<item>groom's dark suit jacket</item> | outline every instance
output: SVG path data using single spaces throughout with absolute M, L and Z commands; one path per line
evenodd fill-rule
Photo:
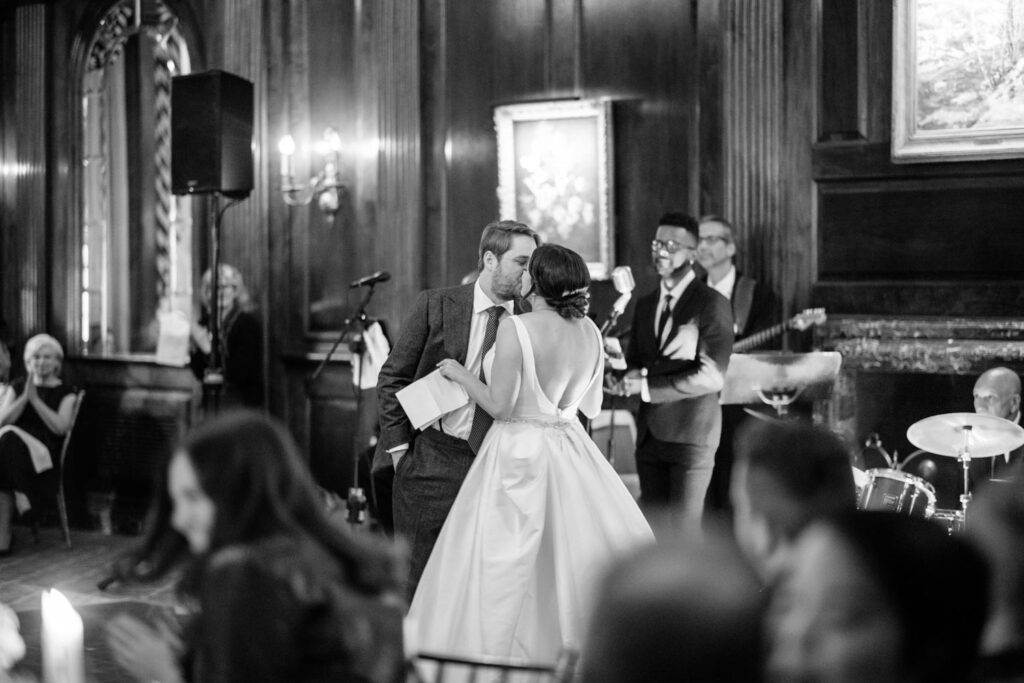
M 637 300 L 627 357 L 628 366 L 647 368 L 651 403 L 642 402 L 639 410 L 637 443 L 641 443 L 648 430 L 654 438 L 665 442 L 698 445 L 717 445 L 720 433 L 721 415 L 717 392 L 695 397 L 687 396 L 687 381 L 700 371 L 700 360 L 681 361 L 665 358 L 655 335 L 655 318 L 661 297 L 661 287 Z M 671 328 L 693 321 L 698 327 L 698 350 L 712 357 L 724 377 L 734 340 L 730 301 L 700 280 L 694 280 L 686 288 L 672 310 Z
M 452 287 L 428 290 L 421 293 L 414 304 L 411 312 L 404 322 L 400 335 L 381 370 L 378 383 L 378 400 L 380 435 L 372 467 L 376 470 L 392 465 L 387 450 L 404 443 L 412 444 L 415 433 L 405 413 L 395 395 L 398 390 L 434 371 L 438 362 L 448 357 L 466 365 L 473 308 L 475 283 Z M 515 314 L 523 311 L 518 300 L 514 308 Z

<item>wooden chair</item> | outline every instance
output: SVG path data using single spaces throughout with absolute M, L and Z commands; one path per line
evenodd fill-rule
M 416 680 L 426 683 L 444 683 L 448 680 L 463 681 L 470 683 L 507 683 L 511 682 L 550 683 L 570 683 L 574 679 L 579 653 L 570 649 L 562 649 L 555 663 L 532 663 L 519 660 L 483 656 L 475 657 L 427 652 L 420 652 L 415 656 L 418 661 L 428 663 L 429 667 L 417 667 Z M 423 668 L 433 668 L 433 677 L 423 678 Z
M 71 437 L 85 394 L 84 389 L 77 392 L 72 411 L 70 424 L 62 442 L 59 458 L 57 504 L 59 517 L 65 541 L 66 547 L 71 548 L 71 541 L 64 484 L 65 462 Z

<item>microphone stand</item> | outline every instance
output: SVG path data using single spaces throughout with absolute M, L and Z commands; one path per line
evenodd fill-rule
M 363 340 L 367 319 L 366 308 L 374 293 L 376 283 L 370 283 L 367 290 L 353 316 L 346 319 L 341 332 L 310 378 L 309 385 L 314 384 L 343 340 L 359 324 L 363 332 L 358 339 L 350 339 L 349 348 L 351 353 L 358 354 L 359 365 L 354 369 L 361 383 L 363 377 L 365 357 L 365 344 Z M 360 431 L 360 420 L 362 416 L 363 390 L 357 383 L 355 388 L 356 412 L 356 425 L 353 438 L 353 463 L 352 480 L 346 499 L 346 520 L 351 526 L 355 527 L 365 522 L 367 507 L 367 500 L 364 490 L 359 485 L 359 462 L 363 445 L 359 443 Z M 375 487 L 371 476 L 370 481 L 372 495 L 376 501 Z
M 614 440 L 615 418 L 618 396 L 617 394 L 611 394 L 609 402 L 610 407 L 608 429 L 609 430 L 606 450 L 607 458 L 610 463 L 614 464 Z M 603 340 L 607 332 L 615 327 L 619 317 L 625 309 L 624 305 L 620 307 L 616 301 L 607 320 L 600 328 L 600 334 Z M 623 294 L 629 296 L 632 292 L 627 292 Z

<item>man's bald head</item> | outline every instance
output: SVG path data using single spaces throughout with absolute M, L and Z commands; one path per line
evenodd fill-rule
M 996 367 L 986 371 L 977 379 L 973 392 L 974 404 L 976 413 L 985 414 L 1012 420 L 1017 418 L 1020 408 L 1021 381 L 1017 373 L 1007 367 Z

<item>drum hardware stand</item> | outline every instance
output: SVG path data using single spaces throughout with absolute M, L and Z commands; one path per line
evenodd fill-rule
M 962 427 L 963 439 L 963 444 L 957 459 L 962 462 L 963 476 L 963 493 L 959 496 L 964 517 L 964 523 L 966 527 L 967 513 L 967 509 L 971 496 L 969 489 L 969 469 L 971 458 L 969 441 L 972 431 L 972 425 L 966 425 Z
M 342 330 L 310 378 L 309 387 L 314 384 L 338 347 L 345 338 L 349 336 L 349 349 L 352 354 L 357 354 L 359 365 L 356 369 L 361 382 L 363 376 L 365 359 L 365 343 L 363 337 L 368 319 L 366 308 L 375 291 L 376 283 L 371 281 L 354 315 L 345 320 Z M 355 388 L 356 414 L 356 423 L 353 439 L 353 461 L 352 480 L 346 499 L 346 521 L 354 528 L 366 522 L 367 500 L 364 490 L 359 486 L 359 462 L 363 449 L 359 442 L 360 432 L 360 419 L 362 415 L 363 391 L 357 384 Z M 376 502 L 375 486 L 371 475 L 370 480 L 371 494 Z M 352 334 L 358 325 L 360 330 L 359 334 Z
M 902 470 L 903 464 L 898 463 L 898 452 L 895 450 L 892 456 L 884 449 L 880 435 L 876 432 L 870 432 L 866 439 L 864 446 L 859 456 L 861 461 L 862 469 L 866 468 L 865 450 L 869 449 L 873 450 L 880 454 L 890 469 Z

